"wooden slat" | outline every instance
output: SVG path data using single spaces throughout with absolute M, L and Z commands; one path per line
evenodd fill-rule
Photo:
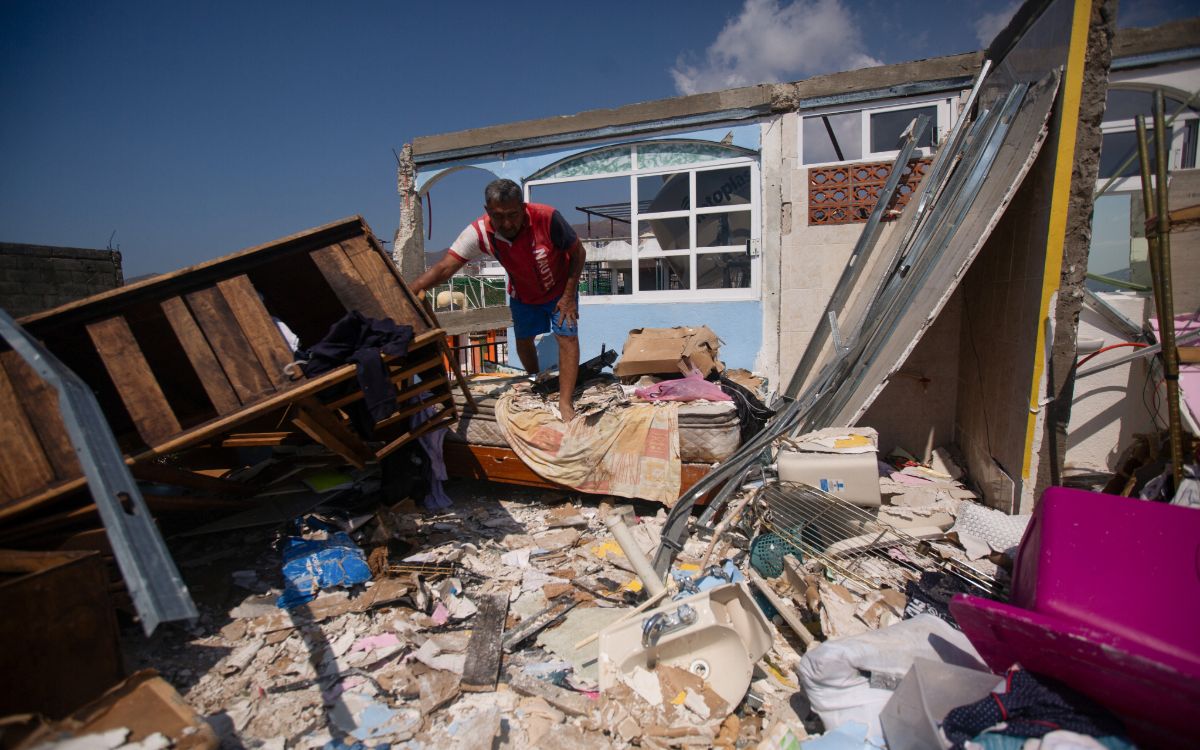
M 333 414 L 323 405 L 315 399 L 307 398 L 298 402 L 296 415 L 293 419 L 293 423 L 316 441 L 334 453 L 344 458 L 357 468 L 362 469 L 372 456 L 370 449 Z
M 219 415 L 227 414 L 240 408 L 241 404 L 215 354 L 183 300 L 177 296 L 161 302 L 161 307 L 212 404 Z
M 0 368 L 0 499 L 9 500 L 20 498 L 54 481 L 54 471 L 5 371 Z
M 229 381 L 242 404 L 247 404 L 274 390 L 272 385 L 224 297 L 215 286 L 186 294 L 188 305 L 205 335 Z
M 150 462 L 134 464 L 131 470 L 133 475 L 140 480 L 178 486 L 219 495 L 249 496 L 257 491 L 254 487 L 244 483 L 197 473 L 183 468 Z
M 379 319 L 387 316 L 382 306 L 339 244 L 335 244 L 312 252 L 310 256 L 318 267 L 328 283 L 347 310 L 356 310 L 368 317 Z
M 394 384 L 430 368 L 430 362 L 424 362 L 417 365 L 389 373 L 389 378 Z M 358 391 L 330 402 L 328 406 L 335 408 L 339 408 L 362 398 L 362 392 Z M 447 381 L 442 377 L 428 383 L 429 387 Z M 403 400 L 413 394 L 401 391 L 397 398 Z
M 400 409 L 392 415 L 376 423 L 375 428 L 382 429 L 391 426 L 421 411 L 426 408 L 445 403 L 449 403 L 453 401 L 452 395 L 444 389 L 439 395 L 422 401 L 414 405 L 409 405 Z
M 266 433 L 235 433 L 223 439 L 221 443 L 222 447 L 230 448 L 235 447 L 252 447 L 275 446 L 283 445 L 297 436 L 291 432 L 270 432 Z
M 427 330 L 429 326 L 416 308 L 407 298 L 396 279 L 387 268 L 387 261 L 371 245 L 365 236 L 358 236 L 339 243 L 341 247 L 363 280 L 381 305 L 385 315 L 397 323 L 411 326 L 415 332 Z
M 507 592 L 490 594 L 476 597 L 479 609 L 472 626 L 472 632 L 466 648 L 467 655 L 461 683 L 462 689 L 469 692 L 490 692 L 496 689 L 502 657 L 502 637 L 507 616 L 509 597 Z
M 140 436 L 151 446 L 161 442 L 181 431 L 179 423 L 127 323 L 123 317 L 114 317 L 87 325 L 88 333 Z
M 241 275 L 230 279 L 219 281 L 217 285 L 233 312 L 268 377 L 277 389 L 290 384 L 290 379 L 284 372 L 284 367 L 292 361 L 292 353 L 248 277 Z
M 62 480 L 72 479 L 82 475 L 82 470 L 59 411 L 57 391 L 48 384 L 14 351 L 0 353 L 0 361 L 7 372 L 16 396 L 26 411 L 57 479 Z
M 441 427 L 446 427 L 457 421 L 457 414 L 451 409 L 445 409 L 413 430 L 394 439 L 375 453 L 375 457 L 380 460 L 406 444 L 426 433 Z

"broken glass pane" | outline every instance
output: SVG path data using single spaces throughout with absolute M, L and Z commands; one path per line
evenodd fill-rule
M 1088 259 L 1088 272 L 1123 281 L 1131 281 L 1130 245 L 1131 233 L 1131 199 L 1139 194 L 1122 193 L 1101 196 L 1095 200 L 1093 211 L 1092 238 Z M 1092 279 L 1087 279 L 1086 286 L 1094 291 L 1113 291 L 1116 287 Z
M 802 119 L 803 160 L 804 164 L 859 160 L 862 156 L 862 139 L 861 134 L 862 118 L 861 111 L 834 114 L 807 116 Z
M 870 143 L 871 151 L 877 153 L 897 150 L 902 133 L 916 117 L 923 114 L 928 117 L 931 124 L 937 124 L 937 106 L 928 106 L 874 113 L 870 114 Z M 916 145 L 920 148 L 932 148 L 934 144 L 933 137 L 936 127 L 931 126 L 926 129 Z

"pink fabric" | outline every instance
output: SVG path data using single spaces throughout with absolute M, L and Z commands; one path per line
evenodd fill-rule
M 699 400 L 720 401 L 732 401 L 733 399 L 722 391 L 719 385 L 705 380 L 698 369 L 693 368 L 692 372 L 683 378 L 663 381 L 648 387 L 636 389 L 635 394 L 638 398 L 652 402 L 669 401 L 678 401 L 682 402 Z
M 1179 369 L 1180 376 L 1179 381 L 1181 396 L 1182 400 L 1194 419 L 1200 422 L 1200 364 L 1180 364 Z M 1200 329 L 1200 313 L 1176 315 L 1174 323 L 1176 337 Z M 1161 342 L 1158 319 L 1151 317 L 1150 322 L 1155 335 Z M 1196 345 L 1194 341 L 1186 345 Z

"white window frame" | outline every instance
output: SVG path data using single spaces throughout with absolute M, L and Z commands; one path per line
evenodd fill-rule
M 632 169 L 592 175 L 528 180 L 524 186 L 524 197 L 529 202 L 532 189 L 539 186 L 620 177 L 629 179 L 630 208 L 630 231 L 632 252 L 630 280 L 632 290 L 631 294 L 585 295 L 580 297 L 580 304 L 635 304 L 684 301 L 696 303 L 720 301 L 756 301 L 760 298 L 761 264 L 759 249 L 761 245 L 761 215 L 760 172 L 758 160 L 750 156 L 719 159 L 640 170 L 637 144 L 632 144 Z M 701 215 L 740 212 L 750 211 L 751 278 L 749 287 L 734 289 L 696 289 L 697 258 L 701 255 L 719 253 L 746 252 L 746 245 L 696 248 L 696 217 Z M 732 167 L 750 167 L 750 203 L 727 206 L 696 207 L 696 173 Z M 689 172 L 690 209 L 680 211 L 644 213 L 639 211 L 638 180 L 643 177 Z M 641 290 L 638 270 L 640 259 L 687 255 L 691 260 L 689 267 L 689 288 L 676 290 Z M 640 220 L 665 218 L 689 217 L 689 249 L 644 252 L 639 249 L 638 224 Z
M 1185 111 L 1179 115 L 1171 125 L 1170 144 L 1168 155 L 1168 172 L 1173 172 L 1180 169 L 1193 168 L 1200 164 L 1200 152 L 1197 156 L 1196 163 L 1187 168 L 1183 164 L 1184 148 L 1186 144 L 1186 135 L 1187 123 L 1200 119 L 1200 114 L 1193 111 Z M 1132 118 L 1118 120 L 1105 120 L 1100 124 L 1101 136 L 1112 134 L 1136 132 L 1136 120 Z M 1109 194 L 1120 192 L 1140 191 L 1142 187 L 1140 174 L 1116 179 L 1108 190 Z M 1176 96 L 1175 92 L 1150 83 L 1123 84 L 1119 83 L 1110 84 L 1109 89 L 1148 92 L 1163 88 L 1165 93 Z M 1097 191 L 1108 183 L 1111 178 L 1098 175 L 1096 186 Z M 1146 123 L 1148 136 L 1152 136 L 1153 119 L 1147 116 Z M 1165 114 L 1168 119 L 1172 116 L 1174 109 L 1168 102 Z
M 941 143 L 945 136 L 953 127 L 958 117 L 959 93 L 943 94 L 915 97 L 858 107 L 829 107 L 802 111 L 797 113 L 800 120 L 797 124 L 797 151 L 803 168 L 893 159 L 899 154 L 899 149 L 880 151 L 871 151 L 870 115 L 879 113 L 924 107 L 934 105 L 937 109 L 936 122 L 930 123 L 934 130 L 934 144 Z M 804 161 L 803 122 L 805 118 L 826 115 L 851 114 L 856 112 L 860 114 L 861 156 L 851 159 L 809 163 Z M 931 155 L 934 149 L 922 147 L 915 150 L 923 156 Z

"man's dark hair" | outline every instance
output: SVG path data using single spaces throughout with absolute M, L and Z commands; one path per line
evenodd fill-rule
M 523 201 L 523 193 L 521 187 L 512 180 L 501 178 L 490 182 L 486 187 L 484 193 L 486 206 L 495 203 L 505 203 L 513 201 Z

